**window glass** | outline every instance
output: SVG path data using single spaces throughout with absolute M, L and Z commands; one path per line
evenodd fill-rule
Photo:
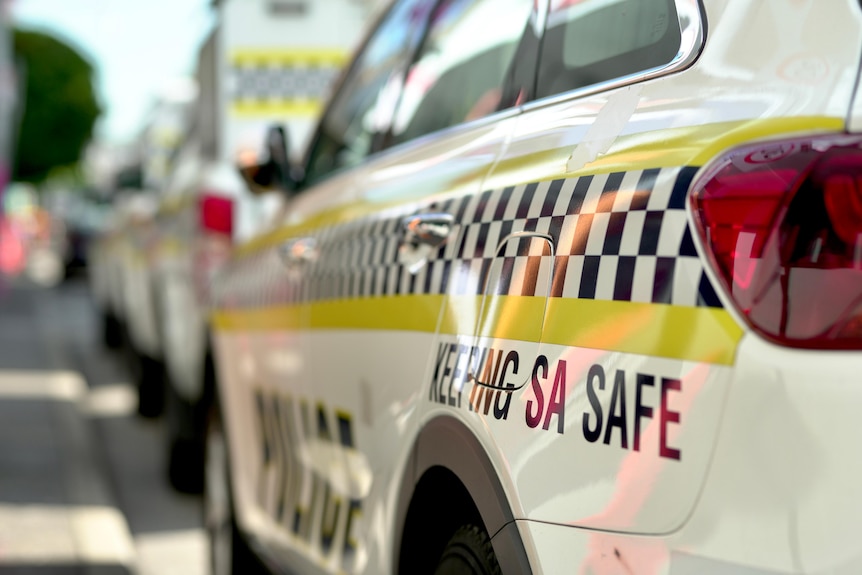
M 537 97 L 547 96 L 619 78 L 667 64 L 674 59 L 680 48 L 680 30 L 674 0 L 552 0 L 542 51 L 537 90 Z
M 379 148 L 381 137 L 387 130 L 400 93 L 404 74 L 413 53 L 421 40 L 424 25 L 433 4 L 427 0 L 404 0 L 396 3 L 382 21 L 353 64 L 326 112 L 309 148 L 306 165 L 305 184 L 313 183 L 336 170 L 356 165 Z
M 539 0 L 535 0 L 533 12 L 521 38 L 505 79 L 502 96 L 498 110 L 517 106 L 534 99 L 541 39 L 544 30 L 540 29 L 536 12 L 539 8 Z
M 392 143 L 401 142 L 463 122 L 482 117 L 498 109 L 503 85 L 533 8 L 533 0 L 442 0 L 432 12 L 427 34 L 417 58 L 408 72 L 400 102 L 392 126 Z

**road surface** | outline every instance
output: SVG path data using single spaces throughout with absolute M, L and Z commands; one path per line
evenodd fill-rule
M 201 497 L 174 492 L 166 481 L 163 421 L 143 419 L 134 412 L 136 396 L 121 354 L 102 348 L 85 277 L 75 277 L 54 288 L 39 288 L 19 281 L 0 284 L 0 575 L 69 575 L 73 574 L 202 575 L 208 572 L 206 540 L 201 525 Z

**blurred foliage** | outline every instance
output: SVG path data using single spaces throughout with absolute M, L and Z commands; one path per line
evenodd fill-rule
M 86 186 L 86 179 L 80 164 L 64 164 L 66 165 L 56 166 L 51 168 L 46 175 L 45 182 L 70 188 Z
M 15 29 L 14 34 L 14 50 L 22 71 L 22 84 L 25 91 L 23 101 L 23 116 L 19 127 L 16 155 L 13 176 L 15 180 L 39 183 L 58 170 L 75 169 L 92 135 L 94 124 L 100 113 L 93 86 L 93 69 L 90 63 L 70 46 L 45 33 Z

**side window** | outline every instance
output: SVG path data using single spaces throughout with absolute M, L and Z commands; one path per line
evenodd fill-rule
M 544 97 L 612 80 L 665 65 L 671 62 L 680 51 L 681 35 L 674 0 L 552 0 L 542 49 L 537 88 L 537 97 Z
M 381 137 L 386 132 L 401 89 L 404 73 L 421 38 L 431 5 L 427 0 L 403 0 L 396 3 L 380 23 L 352 65 L 328 107 L 308 150 L 304 183 L 310 184 L 337 170 L 357 165 L 379 147 Z
M 533 8 L 534 0 L 441 0 L 432 12 L 427 34 L 419 53 L 409 70 L 399 104 L 392 125 L 392 145 L 463 122 L 482 117 L 498 109 L 505 80 Z

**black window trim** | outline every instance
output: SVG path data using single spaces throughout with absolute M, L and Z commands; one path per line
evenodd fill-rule
M 309 183 L 305 179 L 304 172 L 308 164 L 311 151 L 316 143 L 321 127 L 335 100 L 334 96 L 352 74 L 357 62 L 357 56 L 363 52 L 398 0 L 389 0 L 384 9 L 380 10 L 375 21 L 353 53 L 350 65 L 345 68 L 331 90 L 326 106 L 320 116 L 313 132 L 313 136 L 305 149 L 300 167 L 303 172 L 301 181 L 294 194 L 303 194 L 306 190 L 313 189 L 319 184 L 348 170 L 355 170 L 358 166 L 340 168 L 327 173 L 323 178 Z M 391 146 L 377 145 L 368 155 L 363 164 L 385 156 L 394 150 L 401 150 L 421 142 L 444 137 L 448 134 L 455 133 L 463 129 L 473 129 L 517 115 L 523 112 L 527 103 L 518 106 L 510 107 L 495 111 L 483 117 L 453 125 Z M 537 19 L 534 25 L 539 33 L 539 42 L 541 43 L 547 17 L 547 8 L 549 0 L 540 0 L 533 9 Z M 428 33 L 429 23 L 427 19 L 423 22 L 422 39 L 410 56 L 408 68 L 414 63 L 425 42 L 425 37 Z M 391 125 L 386 128 L 381 142 L 389 141 Z M 536 60 L 533 82 L 535 83 L 538 72 L 539 49 Z M 436 8 L 443 0 L 430 0 Z M 399 103 L 402 96 L 399 92 Z
M 323 110 L 319 116 L 312 132 L 312 137 L 306 145 L 299 168 L 303 172 L 298 186 L 293 194 L 298 195 L 308 189 L 312 189 L 329 178 L 344 171 L 343 167 L 327 173 L 321 179 L 311 182 L 307 182 L 305 172 L 311 157 L 311 153 L 318 141 L 320 132 L 325 120 L 329 115 L 336 99 L 335 95 L 339 93 L 346 81 L 351 78 L 359 61 L 359 55 L 362 54 L 392 11 L 400 0 L 387 0 L 384 5 L 377 13 L 374 21 L 367 28 L 364 36 L 354 49 L 350 58 L 350 64 L 343 69 L 330 91 Z M 369 157 L 376 156 L 380 149 L 369 152 Z M 423 36 L 428 25 L 427 18 L 423 23 Z M 415 57 L 415 50 L 408 61 L 412 62 Z M 439 0 L 434 0 L 435 4 Z
M 692 65 L 702 50 L 706 36 L 706 19 L 701 0 L 674 0 L 678 16 L 681 44 L 676 56 L 667 64 L 591 85 L 536 99 L 524 104 L 520 109 L 525 112 L 586 96 L 608 91 L 683 70 Z

